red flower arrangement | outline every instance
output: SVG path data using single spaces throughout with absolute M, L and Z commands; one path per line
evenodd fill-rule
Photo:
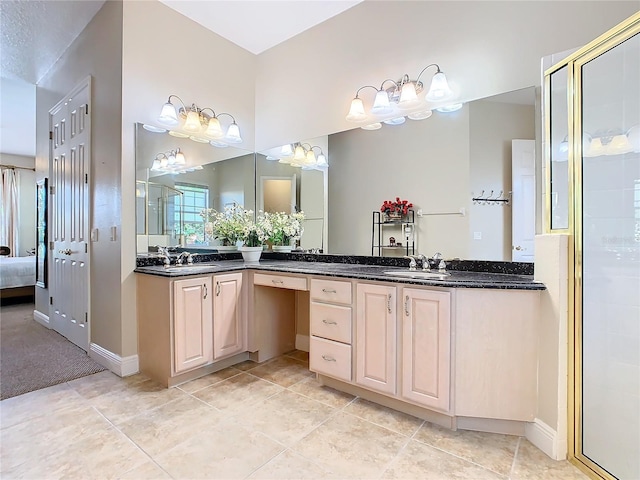
M 406 200 L 402 200 L 398 197 L 396 197 L 395 201 L 391 201 L 385 200 L 381 206 L 380 211 L 388 214 L 392 214 L 394 213 L 402 215 L 407 215 L 409 210 L 414 205 Z

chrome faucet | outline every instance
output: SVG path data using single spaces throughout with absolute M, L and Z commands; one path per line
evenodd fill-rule
M 437 266 L 440 272 L 444 272 L 446 269 L 446 262 L 441 258 L 443 258 L 441 253 L 437 252 L 433 255 L 432 259 Z
M 184 260 L 185 258 L 188 266 L 193 264 L 193 256 L 197 255 L 198 254 L 193 254 L 187 251 L 182 251 L 178 256 L 176 262 L 177 265 L 182 265 Z
M 404 258 L 411 260 L 410 261 L 409 266 L 409 270 L 412 271 L 416 271 L 417 267 L 416 260 L 415 256 L 412 255 L 404 256 Z
M 425 255 L 421 254 L 419 254 L 415 256 L 417 259 L 421 261 L 423 271 L 430 271 L 430 267 L 428 259 Z

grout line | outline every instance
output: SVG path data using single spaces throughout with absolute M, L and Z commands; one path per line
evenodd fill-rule
M 406 449 L 411 441 L 415 436 L 420 429 L 424 425 L 425 421 L 424 419 L 421 424 L 415 430 L 412 435 L 408 437 L 406 441 L 396 454 L 387 464 L 383 470 L 378 478 L 382 478 L 384 475 L 395 461 Z
M 517 459 L 520 447 L 521 442 L 523 437 L 519 437 L 518 440 L 514 454 L 514 456 L 512 464 L 509 475 L 507 477 L 512 478 L 515 473 Z

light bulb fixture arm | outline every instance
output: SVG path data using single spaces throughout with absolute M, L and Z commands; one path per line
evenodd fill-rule
M 171 98 L 173 97 L 177 99 L 180 103 L 181 104 L 184 111 L 186 111 L 187 110 L 185 104 L 181 99 L 181 98 L 176 95 L 171 94 L 168 98 L 167 103 L 171 103 Z
M 395 81 L 391 79 L 387 79 L 382 82 L 379 90 L 384 90 L 384 85 L 388 82 L 392 82 L 395 88 L 396 89 L 400 88 L 399 87 L 398 83 Z
M 217 116 L 215 112 L 212 108 L 208 107 L 207 107 L 200 109 L 200 113 L 204 113 L 206 109 L 212 112 L 212 117 L 216 118 L 215 117 Z
M 423 68 L 416 78 L 416 84 L 420 82 L 420 78 L 421 76 L 429 67 L 434 66 L 438 69 L 437 70 L 434 75 L 441 72 L 439 65 L 432 63 Z
M 360 91 L 366 88 L 373 88 L 377 93 L 378 89 L 377 88 L 371 85 L 366 85 L 364 86 L 359 88 L 356 93 L 355 98 L 359 98 L 359 95 Z
M 235 125 L 236 121 L 233 115 L 232 115 L 228 113 L 224 112 L 219 114 L 215 117 L 219 119 L 221 116 L 225 115 L 231 117 L 233 123 L 234 123 Z

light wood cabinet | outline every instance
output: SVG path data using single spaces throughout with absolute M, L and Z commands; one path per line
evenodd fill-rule
M 368 388 L 392 395 L 396 393 L 396 287 L 373 284 L 359 283 L 357 287 L 356 306 L 356 383 Z
M 198 277 L 174 281 L 173 286 L 174 307 L 173 312 L 173 336 L 174 358 L 174 373 L 181 373 L 207 364 L 213 361 L 213 340 L 212 331 L 213 319 L 212 312 L 211 277 Z
M 402 379 L 401 394 L 403 398 L 422 405 L 444 411 L 450 411 L 450 368 L 451 364 L 450 331 L 451 320 L 450 309 L 450 292 L 403 288 L 402 293 L 403 304 L 402 317 Z
M 246 350 L 246 318 L 244 314 L 244 305 L 242 293 L 242 272 L 217 275 L 213 277 L 214 294 L 213 307 L 213 356 L 215 360 L 242 352 Z

